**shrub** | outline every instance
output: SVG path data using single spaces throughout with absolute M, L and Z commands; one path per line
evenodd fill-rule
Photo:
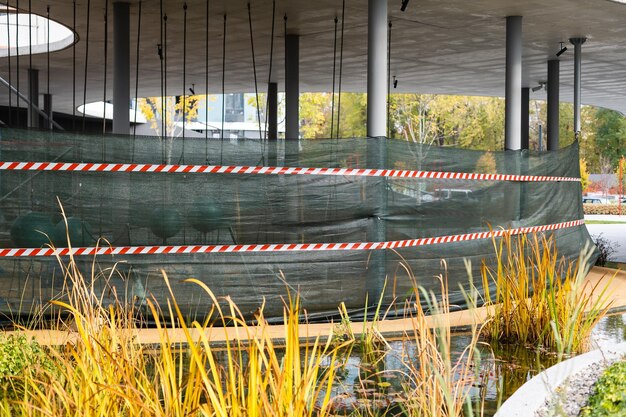
M 595 384 L 593 393 L 589 400 L 588 405 L 584 407 L 581 413 L 581 417 L 626 417 L 626 361 L 620 361 L 608 367 Z
M 583 204 L 583 208 L 584 214 L 591 215 L 620 215 L 620 209 L 619 204 Z M 626 205 L 622 205 L 622 214 L 626 214 Z
M 29 340 L 23 335 L 10 335 L 6 338 L 0 335 L 0 396 L 8 396 L 13 397 L 18 394 L 21 388 L 23 379 L 29 374 L 33 374 L 37 369 L 43 367 L 51 371 L 52 364 L 47 354 L 41 346 L 34 340 Z

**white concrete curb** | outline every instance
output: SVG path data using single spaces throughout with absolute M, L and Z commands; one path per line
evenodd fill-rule
M 611 347 L 595 350 L 560 363 L 535 376 L 521 387 L 501 405 L 494 417 L 526 417 L 533 416 L 536 411 L 541 407 L 549 396 L 571 375 L 575 374 L 591 365 L 626 354 L 626 343 L 622 343 Z

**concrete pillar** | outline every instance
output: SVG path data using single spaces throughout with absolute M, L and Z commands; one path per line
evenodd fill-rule
M 129 110 L 130 104 L 130 36 L 129 3 L 125 2 L 115 2 L 113 5 L 114 22 L 113 51 L 114 68 L 113 69 L 113 133 L 118 134 L 129 134 L 130 130 Z
M 559 123 L 560 83 L 560 64 L 559 60 L 550 60 L 548 63 L 547 99 L 547 150 L 550 151 L 559 149 Z
M 576 139 L 579 139 L 581 128 L 581 78 L 582 56 L 582 45 L 586 42 L 586 38 L 571 38 L 570 41 L 575 47 L 574 67 L 574 130 Z
M 268 151 L 268 164 L 271 166 L 277 166 L 277 151 L 278 125 L 277 127 L 278 119 L 278 85 L 274 82 L 270 82 L 268 85 L 268 94 L 267 117 L 268 127 L 267 125 Z
M 43 110 L 47 117 L 47 120 L 42 118 L 43 120 L 43 124 L 47 129 L 52 130 L 53 130 L 53 120 L 52 99 L 52 95 L 50 94 L 44 94 L 43 96 L 44 102 L 44 106 Z
M 387 0 L 368 0 L 368 64 L 367 87 L 367 137 L 382 137 L 386 135 L 387 129 L 386 111 L 387 77 L 387 38 L 388 34 L 387 29 L 388 23 Z
M 39 69 L 28 68 L 28 91 L 29 95 L 28 98 L 30 103 L 27 107 L 27 127 L 32 128 L 39 128 L 39 112 L 33 106 L 39 108 Z
M 530 96 L 530 89 L 529 87 L 522 88 L 521 101 L 521 149 L 529 150 L 529 118 Z
M 285 40 L 285 79 L 286 127 L 286 139 L 293 139 L 297 140 L 299 137 L 299 49 L 299 35 L 287 34 Z
M 506 61 L 505 114 L 505 150 L 517 150 L 521 149 L 521 108 L 522 100 L 521 96 L 522 82 L 522 16 L 508 16 L 506 19 Z

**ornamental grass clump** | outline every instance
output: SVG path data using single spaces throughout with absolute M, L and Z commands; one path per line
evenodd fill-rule
M 459 353 L 453 353 L 451 340 L 452 332 L 449 313 L 451 308 L 446 274 L 436 277 L 440 286 L 440 295 L 436 295 L 432 292 L 417 286 L 413 277 L 417 300 L 409 307 L 412 332 L 408 336 L 411 343 L 415 343 L 415 357 L 405 357 L 403 361 L 404 367 L 402 371 L 408 382 L 405 387 L 406 397 L 402 404 L 403 413 L 410 417 L 457 417 L 464 416 L 469 417 L 473 415 L 470 390 L 480 368 L 480 354 L 477 348 L 479 343 L 480 329 L 475 323 L 471 326 L 467 346 Z M 420 298 L 426 303 L 430 315 L 426 314 Z M 447 270 L 446 263 L 442 261 L 443 270 Z
M 268 334 L 262 308 L 257 316 L 258 327 L 249 327 L 235 304 L 230 299 L 218 300 L 205 283 L 192 279 L 186 280 L 192 285 L 197 285 L 214 304 L 205 321 L 186 324 L 167 277 L 162 273 L 169 292 L 168 302 L 161 308 L 153 298 L 146 301 L 158 334 L 156 346 L 139 344 L 136 336 L 142 331 L 135 305 L 118 301 L 107 304 L 102 294 L 95 294 L 96 280 L 106 278 L 99 275 L 84 277 L 71 256 L 67 263 L 61 263 L 67 283 L 68 293 L 64 301 L 56 300 L 53 304 L 69 313 L 73 337 L 64 346 L 45 350 L 45 366 L 31 366 L 28 372 L 19 372 L 11 375 L 11 393 L 0 400 L 0 416 L 169 416 L 325 416 L 329 414 L 330 395 L 335 378 L 337 352 L 345 346 L 331 346 L 330 337 L 325 341 L 318 337 L 304 346 L 300 342 L 302 312 L 298 296 L 289 296 L 285 304 L 283 342 L 278 348 Z M 225 345 L 218 350 L 211 344 L 210 335 L 227 329 L 211 327 L 213 322 L 231 325 L 230 330 L 239 336 L 235 340 L 225 337 Z M 117 300 L 114 286 L 105 284 L 106 290 Z M 182 333 L 182 338 L 174 339 L 173 330 Z
M 553 238 L 535 234 L 512 236 L 506 233 L 499 242 L 494 238 L 493 242 L 496 258 L 495 267 L 488 267 L 484 262 L 481 269 L 484 304 L 487 308 L 487 320 L 482 333 L 494 342 L 507 342 L 534 346 L 557 352 L 559 356 L 582 352 L 587 349 L 591 331 L 601 318 L 605 316 L 610 306 L 608 290 L 610 280 L 602 280 L 593 286 L 585 281 L 593 252 L 589 246 L 585 247 L 576 262 L 569 262 L 560 258 Z

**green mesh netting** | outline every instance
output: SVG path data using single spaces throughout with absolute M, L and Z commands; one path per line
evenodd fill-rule
M 100 237 L 114 246 L 216 244 L 371 242 L 409 239 L 485 231 L 490 226 L 508 228 L 558 223 L 582 218 L 581 188 L 578 182 L 510 182 L 344 176 L 45 172 L 1 171 L 0 176 L 0 247 L 38 247 L 49 242 L 65 247 L 65 228 L 61 220 L 57 197 L 68 215 L 69 233 L 74 246 L 93 246 Z M 437 290 L 440 284 L 434 277 L 442 272 L 441 259 L 446 260 L 452 302 L 463 308 L 464 300 L 458 286 L 468 282 L 464 258 L 471 261 L 476 275 L 482 260 L 492 261 L 493 245 L 489 239 L 383 251 L 358 251 L 102 256 L 97 259 L 98 268 L 105 271 L 117 263 L 122 276 L 114 275 L 109 284 L 118 287 L 118 294 L 141 299 L 150 294 L 162 301 L 168 296 L 159 270 L 165 270 L 174 284 L 178 301 L 186 314 L 203 314 L 211 303 L 195 286 L 179 282 L 191 276 L 206 282 L 218 296 L 231 295 L 245 314 L 255 311 L 265 298 L 267 317 L 280 317 L 286 289 L 300 291 L 304 306 L 312 316 L 333 314 L 341 301 L 354 312 L 377 300 L 387 278 L 386 304 L 412 296 L 413 284 L 401 262 L 415 274 L 420 285 Z M 6 161 L 113 162 L 373 168 L 563 176 L 579 177 L 577 144 L 555 152 L 486 152 L 433 147 L 392 139 L 364 139 L 277 141 L 205 139 L 83 135 L 0 129 L 0 160 Z M 12 311 L 52 297 L 61 289 L 59 264 L 55 258 L 0 258 L 0 311 Z M 574 260 L 590 238 L 584 226 L 554 231 L 560 254 Z M 81 257 L 78 264 L 87 272 L 91 270 L 92 257 Z

